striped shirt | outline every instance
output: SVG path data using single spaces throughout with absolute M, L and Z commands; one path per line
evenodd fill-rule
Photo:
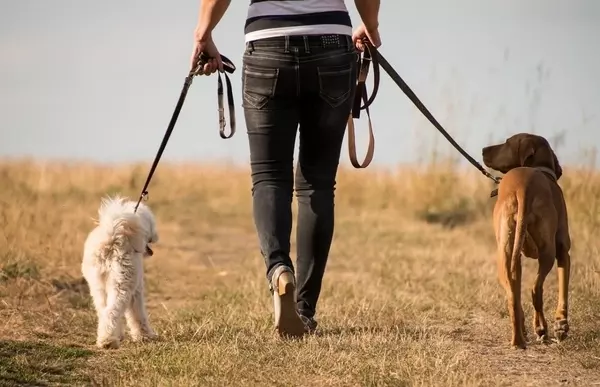
M 251 0 L 247 15 L 245 27 L 245 42 L 272 37 L 292 35 L 312 35 L 331 34 L 352 35 L 352 28 L 350 16 L 343 0 Z

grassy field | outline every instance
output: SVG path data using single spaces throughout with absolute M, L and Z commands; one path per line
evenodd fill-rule
M 152 344 L 134 344 L 127 340 L 118 351 L 105 351 L 94 348 L 96 319 L 80 269 L 83 240 L 92 227 L 101 195 L 119 192 L 136 198 L 147 171 L 147 165 L 112 167 L 92 165 L 7 161 L 0 164 L 0 385 L 243 386 L 413 386 L 498 385 L 539 386 L 600 384 L 600 173 L 566 167 L 561 182 L 567 199 L 573 243 L 569 339 L 559 344 L 538 344 L 532 339 L 530 293 L 537 262 L 524 261 L 524 303 L 530 343 L 526 351 L 509 349 L 510 329 L 504 293 L 497 280 L 491 214 L 490 183 L 476 172 L 458 172 L 436 165 L 393 170 L 342 170 L 338 179 L 336 233 L 317 317 L 320 323 L 318 333 L 298 341 L 277 340 L 272 327 L 272 308 L 251 215 L 250 179 L 247 170 L 207 165 L 161 165 L 151 187 L 149 204 L 157 216 L 161 241 L 154 247 L 155 255 L 145 263 L 150 320 L 162 338 Z M 554 269 L 545 284 L 545 310 L 551 323 L 556 303 L 556 274 Z

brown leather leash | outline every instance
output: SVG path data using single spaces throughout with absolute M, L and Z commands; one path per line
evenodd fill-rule
M 136 212 L 142 200 L 148 200 L 148 187 L 176 123 L 189 89 L 193 81 L 194 76 L 200 75 L 200 70 L 209 59 L 203 52 L 199 57 L 196 67 L 189 72 L 185 79 L 184 84 L 174 111 L 156 155 L 134 210 Z M 226 136 L 225 131 L 226 123 L 223 102 L 223 83 L 220 70 L 218 73 L 218 82 L 217 93 L 219 121 L 219 134 L 222 139 L 229 139 L 236 133 L 236 127 L 234 103 L 232 88 L 228 73 L 233 74 L 236 68 L 232 61 L 221 54 L 221 59 L 223 63 L 223 72 L 225 77 L 227 89 L 227 96 L 229 108 L 230 128 L 230 134 Z
M 481 172 L 485 176 L 498 184 L 501 178 L 492 175 L 479 163 L 465 151 L 460 146 L 448 133 L 429 111 L 412 90 L 383 56 L 368 40 L 364 41 L 365 51 L 358 57 L 359 69 L 355 99 L 352 111 L 348 121 L 348 141 L 350 161 L 355 168 L 366 168 L 371 162 L 373 157 L 375 144 L 373 130 L 369 111 L 369 107 L 373 102 L 378 92 L 380 79 L 380 66 L 386 72 L 404 93 L 430 122 L 450 143 L 461 155 Z M 353 119 L 358 119 L 360 116 L 360 110 L 365 110 L 367 114 L 369 135 L 369 143 L 366 156 L 362 164 L 358 162 L 356 155 L 355 130 Z M 371 62 L 373 64 L 374 80 L 373 90 L 370 97 L 367 96 L 366 80 Z M 360 106 L 362 100 L 365 104 Z
M 367 167 L 373 161 L 375 141 L 369 107 L 373 103 L 378 91 L 380 80 L 380 73 L 377 55 L 373 55 L 373 52 L 377 53 L 375 47 L 370 44 L 365 44 L 365 50 L 358 58 L 358 76 L 356 90 L 352 110 L 348 120 L 348 145 L 350 161 L 354 167 L 358 169 Z M 366 111 L 368 123 L 369 139 L 367 152 L 362 163 L 359 163 L 357 157 L 354 119 L 359 119 L 361 109 Z M 373 62 L 374 82 L 373 89 L 370 97 L 368 97 L 366 83 L 369 70 L 370 62 Z M 363 101 L 364 105 L 360 106 Z

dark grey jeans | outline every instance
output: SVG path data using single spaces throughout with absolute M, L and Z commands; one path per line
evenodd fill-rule
M 334 231 L 334 191 L 342 144 L 356 86 L 357 66 L 357 54 L 349 36 L 328 35 L 324 36 L 299 36 L 264 39 L 247 44 L 243 62 L 243 105 L 249 142 L 252 177 L 253 213 L 261 251 L 265 260 L 268 281 L 276 266 L 286 265 L 296 273 L 298 312 L 308 317 L 314 316 Z M 298 202 L 297 239 L 297 267 L 295 271 L 290 258 L 290 239 L 292 227 L 292 201 L 294 186 L 293 159 L 297 131 L 299 134 L 299 154 L 295 177 L 295 188 Z

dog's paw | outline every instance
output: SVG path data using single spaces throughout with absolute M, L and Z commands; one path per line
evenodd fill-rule
M 555 322 L 554 329 L 555 335 L 558 342 L 562 341 L 567 338 L 569 330 L 569 325 L 567 320 L 565 319 L 561 319 L 563 320 L 558 320 Z
M 511 348 L 514 349 L 520 349 L 525 350 L 527 346 L 526 343 L 526 341 L 522 336 L 521 339 L 513 339 L 511 342 Z
M 159 335 L 153 331 L 146 333 L 143 335 L 144 340 L 146 340 L 153 341 L 158 339 L 159 337 Z
M 549 341 L 549 338 L 546 329 L 545 329 L 542 327 L 536 327 L 535 329 L 536 335 L 536 339 L 538 342 L 545 343 Z
M 160 337 L 153 330 L 149 330 L 142 333 L 134 334 L 132 336 L 132 341 L 137 342 L 144 342 L 157 340 Z
M 125 331 L 122 327 L 118 329 L 116 335 L 119 339 L 120 342 L 123 342 L 125 338 Z
M 120 346 L 120 342 L 119 338 L 115 337 L 107 337 L 103 338 L 98 338 L 96 344 L 98 348 L 105 349 L 118 349 Z
M 155 341 L 158 339 L 158 335 L 144 335 L 142 336 L 132 336 L 132 341 L 136 343 L 144 343 L 148 342 Z

